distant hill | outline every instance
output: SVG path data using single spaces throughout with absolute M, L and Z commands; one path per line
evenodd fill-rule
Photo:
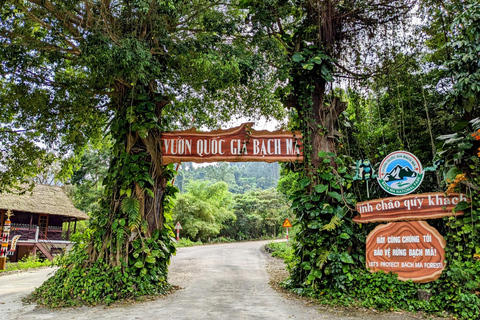
M 384 179 L 385 182 L 400 180 L 403 180 L 404 177 L 416 177 L 417 174 L 412 170 L 408 167 L 403 167 L 399 165 L 398 165 L 386 175 Z

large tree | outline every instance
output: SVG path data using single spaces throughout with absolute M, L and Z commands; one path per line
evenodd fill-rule
M 267 52 L 266 56 L 277 66 L 279 77 L 286 85 L 276 93 L 292 111 L 294 122 L 302 130 L 304 159 L 303 169 L 304 177 L 299 184 L 299 190 L 293 196 L 293 207 L 301 230 L 297 235 L 297 242 L 295 246 L 296 258 L 291 275 L 292 286 L 305 285 L 315 285 L 321 278 L 326 279 L 326 274 L 335 281 L 341 280 L 343 272 L 331 272 L 331 266 L 338 271 L 338 265 L 346 264 L 343 270 L 347 270 L 353 261 L 349 253 L 355 244 L 353 228 L 350 220 L 345 223 L 344 218 L 352 207 L 353 201 L 347 190 L 351 185 L 351 180 L 348 176 L 349 166 L 338 154 L 339 137 L 338 122 L 347 105 L 341 98 L 339 87 L 350 79 L 357 80 L 387 71 L 386 66 L 382 66 L 380 56 L 387 55 L 400 45 L 396 36 L 407 34 L 401 26 L 416 0 L 294 0 L 290 1 L 276 0 L 243 0 L 242 4 L 249 12 L 248 17 L 254 41 Z M 327 260 L 330 265 L 327 269 Z
M 178 127 L 207 125 L 214 126 L 236 114 L 251 116 L 255 114 L 276 115 L 279 109 L 276 103 L 268 103 L 271 107 L 252 113 L 269 100 L 270 73 L 262 67 L 261 58 L 248 52 L 234 36 L 242 33 L 237 27 L 240 18 L 237 10 L 218 0 L 181 1 L 177 0 L 103 1 L 66 1 L 11 0 L 0 2 L 0 58 L 2 62 L 0 84 L 1 119 L 0 136 L 2 144 L 0 189 L 4 190 L 27 181 L 58 157 L 65 163 L 64 178 L 72 170 L 76 155 L 80 155 L 88 141 L 101 139 L 104 132 L 109 132 L 113 140 L 113 157 L 105 182 L 105 198 L 101 208 L 93 218 L 90 230 L 61 270 L 38 291 L 37 297 L 44 298 L 46 302 L 71 304 L 81 300 L 91 302 L 159 292 L 166 286 L 166 266 L 174 249 L 169 240 L 169 228 L 165 226 L 165 206 L 175 189 L 167 183 L 173 176 L 173 169 L 162 165 L 161 132 Z M 104 280 L 96 286 L 87 286 L 99 276 Z M 257 90 L 246 90 L 252 83 Z

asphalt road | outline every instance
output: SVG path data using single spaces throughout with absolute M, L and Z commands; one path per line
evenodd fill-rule
M 172 294 L 153 301 L 110 307 L 87 307 L 53 310 L 37 308 L 33 305 L 22 305 L 21 299 L 44 281 L 52 270 L 48 269 L 0 277 L 0 319 L 53 319 L 57 320 L 66 319 L 88 320 L 97 319 L 227 319 L 387 319 L 412 319 L 412 317 L 399 315 L 358 314 L 349 312 L 334 312 L 306 304 L 304 300 L 290 299 L 273 289 L 269 284 L 269 275 L 266 269 L 273 259 L 261 250 L 265 242 L 246 242 L 192 247 L 179 249 L 170 266 L 170 283 L 182 287 Z

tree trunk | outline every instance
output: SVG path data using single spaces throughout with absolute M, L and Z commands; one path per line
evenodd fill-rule
M 312 94 L 312 117 L 308 124 L 309 128 L 309 140 L 310 138 L 312 148 L 311 153 L 311 163 L 312 169 L 317 169 L 324 159 L 319 157 L 319 151 L 336 153 L 335 137 L 339 135 L 336 126 L 339 115 L 347 108 L 347 102 L 342 102 L 338 97 L 333 97 L 330 107 L 324 104 L 327 81 L 322 79 L 315 81 L 315 88 Z

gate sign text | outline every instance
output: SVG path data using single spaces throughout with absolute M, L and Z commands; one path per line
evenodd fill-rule
M 393 222 L 377 226 L 367 237 L 366 250 L 366 267 L 372 272 L 380 271 L 398 273 L 398 279 L 403 281 L 410 280 L 419 283 L 426 283 L 437 279 L 441 274 L 444 268 L 444 260 L 446 243 L 444 239 L 437 230 L 424 221 L 413 221 L 409 222 Z
M 471 202 L 464 194 L 452 193 L 447 196 L 443 193 L 425 193 L 423 194 L 412 194 L 399 197 L 393 197 L 371 200 L 357 203 L 356 208 L 360 215 L 352 219 L 357 223 L 394 221 L 417 220 L 434 219 L 449 216 L 456 216 L 463 215 L 463 211 L 459 211 L 453 212 L 453 210 L 459 202 Z
M 220 130 L 209 132 L 200 132 L 195 129 L 180 131 L 168 132 L 162 134 L 162 163 L 165 165 L 170 163 L 193 162 L 203 163 L 208 162 L 227 161 L 231 162 L 252 161 L 277 162 L 278 161 L 303 161 L 303 156 L 300 132 L 280 131 L 271 132 L 269 131 L 257 131 L 252 129 L 253 123 L 246 123 L 238 127 L 225 130 Z

